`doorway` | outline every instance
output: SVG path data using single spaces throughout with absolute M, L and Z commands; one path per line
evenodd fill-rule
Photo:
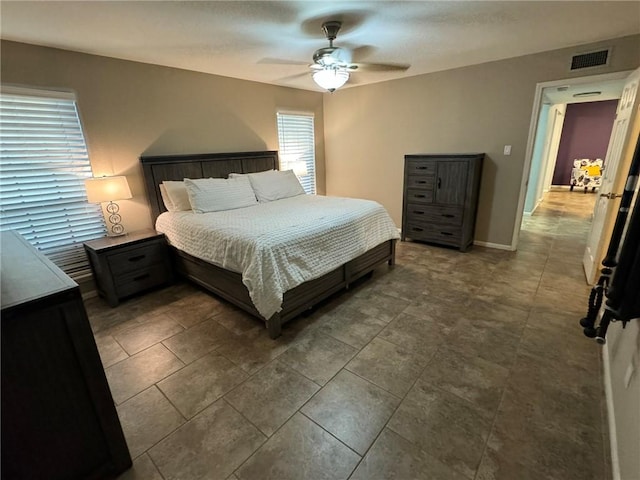
M 542 102 L 534 143 L 534 148 L 525 200 L 524 211 L 525 216 L 533 214 L 543 200 L 543 194 L 552 190 L 571 190 L 575 188 L 592 193 L 599 185 L 599 179 L 595 172 L 598 166 L 603 164 L 615 118 L 616 107 L 624 86 L 624 79 L 573 86 L 547 87 L 542 90 Z M 574 170 L 574 159 L 584 160 L 584 165 Z
M 524 170 L 522 181 L 518 212 L 512 240 L 512 249 L 516 249 L 523 218 L 525 214 L 525 206 L 529 215 L 533 213 L 544 197 L 545 192 L 551 189 L 553 175 L 567 104 L 586 102 L 593 102 L 595 95 L 600 100 L 610 100 L 620 98 L 630 71 L 582 78 L 541 83 L 537 85 Z

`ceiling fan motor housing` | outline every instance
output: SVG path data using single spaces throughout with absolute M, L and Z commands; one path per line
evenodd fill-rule
M 339 21 L 328 21 L 322 24 L 322 29 L 327 39 L 331 42 L 336 38 L 338 33 L 341 28 L 342 23 Z

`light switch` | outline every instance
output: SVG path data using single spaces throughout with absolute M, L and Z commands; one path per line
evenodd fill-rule
M 504 148 L 504 155 L 511 155 L 511 145 L 505 145 Z

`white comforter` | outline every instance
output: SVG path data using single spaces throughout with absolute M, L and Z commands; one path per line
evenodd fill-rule
M 384 208 L 375 201 L 310 195 L 293 197 L 240 209 L 200 214 L 189 212 L 165 212 L 158 217 L 155 228 L 166 235 L 170 244 L 187 253 L 229 270 L 241 273 L 243 281 L 257 310 L 267 319 L 280 310 L 285 292 L 307 281 L 322 276 L 385 241 L 400 238 L 396 227 Z

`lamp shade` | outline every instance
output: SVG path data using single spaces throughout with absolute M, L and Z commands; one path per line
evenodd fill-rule
M 312 76 L 316 84 L 330 92 L 332 92 L 344 85 L 349 78 L 349 74 L 345 69 L 332 68 L 315 71 Z
M 88 202 L 93 203 L 99 203 L 132 198 L 131 192 L 127 180 L 125 176 L 113 176 L 111 177 L 96 177 L 85 180 L 85 185 Z
M 289 168 L 293 170 L 294 174 L 299 177 L 308 175 L 308 172 L 307 165 L 305 161 L 297 160 L 299 161 L 290 162 L 288 165 Z

